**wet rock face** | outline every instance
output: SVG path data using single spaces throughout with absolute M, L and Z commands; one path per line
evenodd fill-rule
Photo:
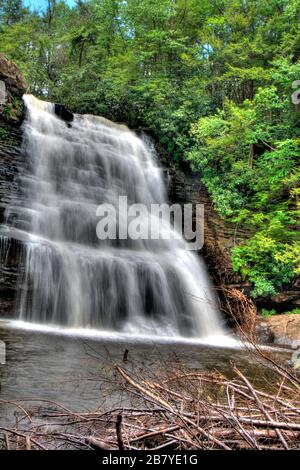
M 16 65 L 10 61 L 6 59 L 4 55 L 0 53 L 0 224 L 5 224 L 5 209 L 13 197 L 15 197 L 18 191 L 18 181 L 17 176 L 24 159 L 21 148 L 22 144 L 22 132 L 21 128 L 23 113 L 23 108 L 22 95 L 27 91 L 28 86 L 20 71 Z M 21 270 L 20 263 L 20 258 L 22 251 L 22 244 L 16 240 L 7 237 L 0 233 L 0 315 L 5 316 L 13 310 L 17 286 L 17 281 Z
M 237 241 L 247 236 L 246 232 L 239 231 L 231 224 L 226 223 L 214 209 L 211 199 L 205 187 L 201 182 L 201 178 L 197 175 L 190 175 L 181 171 L 172 169 L 169 173 L 168 195 L 171 202 L 182 204 L 187 203 L 200 204 L 204 206 L 204 245 L 199 254 L 203 257 L 218 294 L 220 302 L 220 309 L 225 316 L 228 326 L 234 328 L 236 324 L 228 305 L 235 309 L 237 317 L 242 319 L 239 312 L 243 310 L 244 306 L 242 299 L 235 298 L 234 300 L 229 294 L 230 289 L 234 290 L 238 289 L 246 295 L 249 295 L 251 288 L 250 283 L 246 281 L 238 274 L 233 271 L 231 259 L 231 250 Z M 194 216 L 193 225 L 193 231 L 198 222 Z M 220 287 L 225 285 L 228 288 L 227 293 Z
M 0 222 L 3 223 L 3 220 L 5 208 L 12 195 L 17 189 L 17 184 L 16 177 L 22 158 L 21 154 L 22 134 L 21 126 L 23 114 L 23 107 L 22 96 L 26 91 L 28 86 L 17 66 L 13 63 L 5 58 L 4 54 L 0 54 L 0 81 L 2 84 L 1 88 L 0 115 Z
M 216 211 L 214 210 L 212 202 L 199 176 L 186 175 L 182 172 L 173 170 L 169 172 L 169 199 L 174 203 L 192 203 L 204 205 L 204 246 L 200 253 L 204 258 L 211 274 L 217 284 L 224 284 L 249 290 L 249 283 L 245 282 L 239 274 L 233 272 L 231 257 L 231 249 L 239 240 L 247 237 L 247 233 L 240 230 L 238 232 L 235 226 L 224 222 Z
M 17 289 L 21 289 L 20 281 L 25 268 L 26 252 L 25 245 L 18 240 L 11 237 L 7 237 L 0 235 L 0 316 L 1 318 L 10 316 L 14 310 L 16 297 Z
M 20 125 L 13 125 L 3 120 L 0 115 L 0 223 L 3 223 L 5 209 L 13 194 L 16 193 L 18 187 L 16 178 L 19 167 L 22 161 L 21 149 L 22 137 L 22 133 Z
M 0 136 L 0 224 L 5 224 L 5 211 L 12 198 L 18 193 L 18 173 L 23 161 L 23 156 L 21 151 L 22 133 L 19 123 L 12 124 L 4 120 L 0 117 L 0 129 L 5 129 L 5 134 L 4 138 Z M 21 244 L 12 238 L 8 239 L 0 233 L 0 317 L 9 315 L 14 309 L 15 297 L 18 284 L 18 277 L 21 271 L 20 260 L 20 256 Z
M 57 116 L 63 120 L 68 123 L 72 122 L 74 118 L 73 114 L 64 106 L 56 103 L 55 106 L 55 112 Z

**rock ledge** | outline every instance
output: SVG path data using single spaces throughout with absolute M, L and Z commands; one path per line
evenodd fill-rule
M 257 333 L 260 340 L 264 342 L 273 344 L 289 346 L 295 348 L 300 348 L 300 314 L 283 314 L 281 315 L 276 315 L 266 318 L 259 318 L 257 324 Z

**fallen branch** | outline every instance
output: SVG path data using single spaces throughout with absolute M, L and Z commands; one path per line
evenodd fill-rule
M 114 388 L 119 387 L 120 393 L 126 400 L 126 407 L 118 407 L 93 411 L 75 412 L 53 401 L 37 400 L 37 406 L 32 406 L 34 400 L 25 400 L 13 404 L 29 419 L 18 421 L 16 427 L 0 427 L 0 445 L 5 450 L 24 449 L 86 449 L 99 451 L 143 449 L 160 450 L 223 449 L 221 450 L 252 449 L 261 450 L 268 449 L 300 449 L 300 402 L 297 378 L 291 380 L 288 373 L 281 365 L 273 368 L 274 380 L 272 387 L 266 390 L 254 383 L 245 373 L 233 366 L 230 378 L 216 372 L 202 372 L 186 368 L 176 362 L 176 370 L 166 366 L 154 374 L 150 370 L 142 372 L 130 363 L 130 372 L 122 366 L 115 365 L 116 373 L 113 384 Z M 32 403 L 30 408 L 24 407 L 27 402 Z

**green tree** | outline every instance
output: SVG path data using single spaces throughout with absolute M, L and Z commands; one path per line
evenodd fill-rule
M 24 16 L 27 12 L 27 11 L 23 6 L 22 0 L 0 0 L 0 25 L 10 26 L 15 23 L 21 21 Z

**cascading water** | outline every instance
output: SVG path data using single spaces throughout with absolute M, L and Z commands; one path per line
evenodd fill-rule
M 119 126 L 103 119 L 90 116 L 75 115 L 72 124 L 68 124 L 56 116 L 53 104 L 40 101 L 30 95 L 25 95 L 27 116 L 24 126 L 24 151 L 28 165 L 20 176 L 21 197 L 15 205 L 11 204 L 6 211 L 6 225 L 18 232 L 26 245 L 26 267 L 18 300 L 16 316 L 23 321 L 74 328 L 88 328 L 106 331 L 118 331 L 140 335 L 148 335 L 198 337 L 222 334 L 218 312 L 214 305 L 208 278 L 196 255 L 187 250 L 184 240 L 99 240 L 96 234 L 97 219 L 96 210 L 100 204 L 109 203 L 117 208 L 119 196 L 128 196 L 128 205 L 140 202 L 149 208 L 151 203 L 160 203 L 166 201 L 165 186 L 162 170 L 156 165 L 155 157 L 142 140 L 124 126 Z M 125 214 L 119 214 L 122 225 Z

